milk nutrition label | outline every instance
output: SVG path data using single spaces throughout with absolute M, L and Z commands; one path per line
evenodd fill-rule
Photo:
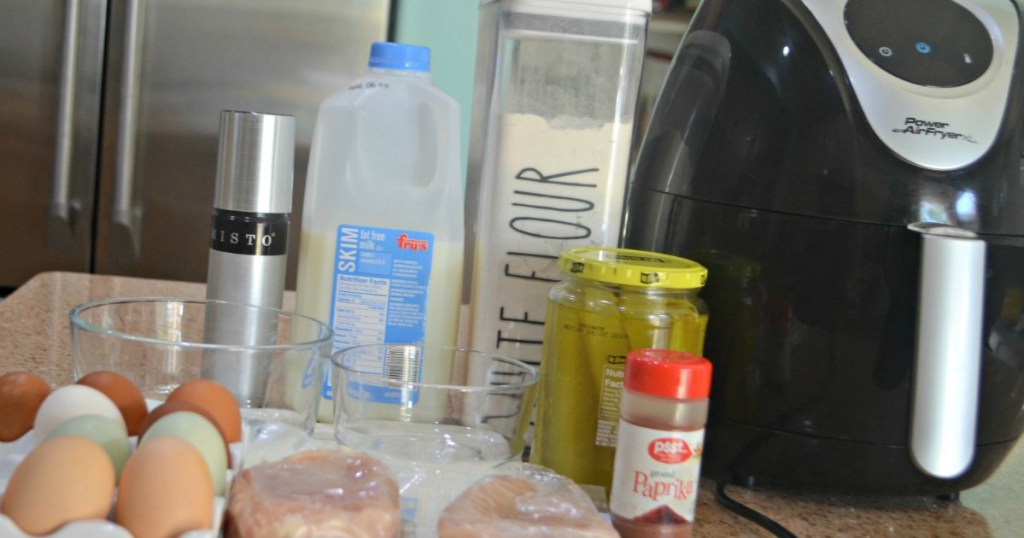
M 337 228 L 330 323 L 335 332 L 334 349 L 363 344 L 391 342 L 422 342 L 424 338 L 427 296 L 434 245 L 433 235 L 429 233 L 358 226 L 341 225 Z M 367 371 L 383 371 L 384 364 L 376 365 L 363 365 Z
M 334 269 L 333 307 L 331 313 L 331 324 L 335 332 L 335 349 L 360 344 L 387 342 L 416 342 L 423 341 L 427 293 L 431 263 L 433 237 L 430 233 L 341 225 L 337 230 L 336 261 Z

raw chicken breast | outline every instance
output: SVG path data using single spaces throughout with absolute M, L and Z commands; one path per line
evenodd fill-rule
M 261 464 L 245 469 L 234 478 L 230 491 L 226 535 L 230 538 L 283 538 L 287 537 L 390 538 L 399 536 L 401 525 L 397 482 L 385 465 L 364 453 L 345 447 L 301 452 L 280 460 Z
M 601 516 L 588 496 L 571 480 L 542 467 L 526 464 L 514 464 L 501 473 L 482 478 L 462 494 L 443 511 L 438 524 L 439 538 L 509 538 L 532 537 L 571 538 L 609 538 L 619 536 L 611 524 Z

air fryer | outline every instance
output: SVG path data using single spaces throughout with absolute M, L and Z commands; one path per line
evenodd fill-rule
M 978 484 L 993 474 L 1024 429 L 1024 177 L 1022 170 L 1020 8 L 1012 0 L 704 0 L 690 24 L 657 102 L 633 172 L 623 232 L 623 245 L 693 258 L 710 269 L 704 296 L 711 310 L 705 353 L 715 366 L 703 470 L 706 477 L 729 476 L 742 483 L 873 494 L 951 494 Z

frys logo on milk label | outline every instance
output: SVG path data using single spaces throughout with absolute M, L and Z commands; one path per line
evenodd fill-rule
M 651 458 L 661 463 L 668 464 L 681 463 L 687 461 L 694 454 L 685 440 L 669 437 L 663 437 L 654 440 L 649 443 L 647 451 Z

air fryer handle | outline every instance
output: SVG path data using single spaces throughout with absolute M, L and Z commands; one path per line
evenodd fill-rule
M 983 302 L 986 244 L 972 233 L 952 227 L 918 223 L 909 228 L 922 234 L 921 263 L 910 440 L 910 454 L 916 466 L 925 473 L 938 478 L 954 478 L 967 470 L 974 458 L 981 366 Z

